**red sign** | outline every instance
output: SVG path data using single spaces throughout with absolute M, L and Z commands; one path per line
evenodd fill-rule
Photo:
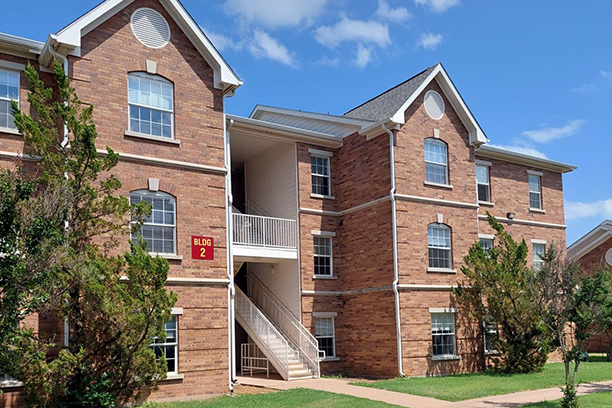
M 192 255 L 192 259 L 213 260 L 214 258 L 214 243 L 212 237 L 193 236 L 191 237 Z

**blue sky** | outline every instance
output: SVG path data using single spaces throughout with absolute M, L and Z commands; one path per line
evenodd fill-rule
M 612 218 L 612 30 L 612 1 L 526 0 L 475 1 L 471 0 L 183 0 L 183 4 L 246 83 L 227 104 L 228 112 L 247 116 L 256 103 L 335 114 L 340 114 L 436 63 L 441 61 L 493 144 L 512 148 L 577 165 L 579 170 L 564 176 L 568 244 L 577 239 L 606 218 Z M 3 4 L 3 20 L 0 31 L 44 41 L 48 33 L 56 31 L 97 4 L 97 0 L 61 0 L 61 7 L 49 7 L 48 1 L 28 0 L 27 9 L 21 1 Z

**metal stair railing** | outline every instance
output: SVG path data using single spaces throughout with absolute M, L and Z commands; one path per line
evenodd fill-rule
M 288 379 L 289 375 L 289 356 L 294 352 L 289 343 L 285 338 L 268 319 L 244 293 L 236 286 L 235 309 L 238 317 L 247 325 L 251 332 L 250 334 L 260 342 L 271 355 L 273 361 L 276 361 L 280 369 L 285 372 Z
M 320 360 L 325 357 L 325 351 L 319 350 L 317 340 L 312 334 L 293 314 L 258 278 L 249 273 L 247 282 L 249 296 L 256 305 L 259 306 L 272 322 L 276 324 L 279 330 L 285 334 L 298 350 L 301 356 L 303 356 L 311 368 L 316 377 L 320 377 Z

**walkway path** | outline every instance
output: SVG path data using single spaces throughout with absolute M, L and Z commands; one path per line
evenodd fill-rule
M 305 388 L 336 393 L 374 400 L 409 408 L 514 408 L 523 405 L 562 398 L 562 393 L 558 387 L 531 391 L 526 391 L 503 395 L 492 396 L 457 402 L 452 402 L 380 389 L 349 385 L 348 380 L 328 378 L 288 381 L 255 377 L 239 376 L 237 381 L 241 384 L 283 390 L 298 388 Z M 582 384 L 578 388 L 578 394 L 580 395 L 603 391 L 612 391 L 612 381 Z

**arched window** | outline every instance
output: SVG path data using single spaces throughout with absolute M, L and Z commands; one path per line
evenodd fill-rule
M 429 267 L 432 268 L 452 269 L 451 237 L 451 230 L 447 225 L 436 223 L 428 224 L 428 245 Z
M 432 183 L 447 185 L 448 183 L 448 170 L 447 149 L 447 145 L 443 142 L 439 140 L 431 138 L 425 139 L 425 153 L 426 175 L 426 181 Z
M 172 254 L 176 254 L 176 199 L 171 195 L 161 192 L 154 192 L 147 190 L 139 190 L 130 193 L 130 202 L 134 204 L 144 201 L 152 208 L 151 215 L 146 217 L 145 221 L 139 230 L 132 233 L 132 240 L 136 240 L 139 232 L 147 242 L 147 248 L 151 253 Z
M 129 95 L 128 99 L 129 105 L 129 131 L 145 135 L 174 139 L 173 124 L 173 84 L 170 82 L 158 76 L 150 75 L 143 73 L 131 73 L 128 78 L 128 83 Z

